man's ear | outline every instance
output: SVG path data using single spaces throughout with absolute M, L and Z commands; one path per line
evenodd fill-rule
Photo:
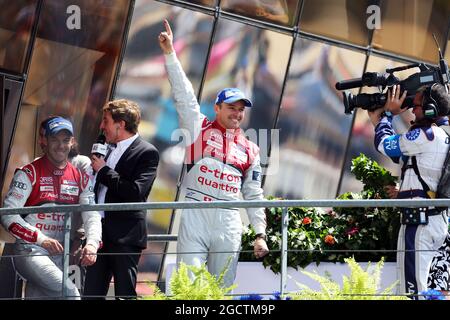
M 40 146 L 47 147 L 48 145 L 48 140 L 47 136 L 43 135 L 43 136 L 39 138 L 39 142 Z
M 217 113 L 219 111 L 220 107 L 218 104 L 215 104 L 214 107 L 214 111 Z
M 45 136 L 43 130 L 40 130 L 39 133 L 38 138 L 38 142 L 39 146 L 42 146 L 40 147 L 44 146 L 44 142 Z

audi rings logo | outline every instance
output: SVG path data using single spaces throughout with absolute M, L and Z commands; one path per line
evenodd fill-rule
M 14 180 L 12 183 L 13 186 L 20 189 L 25 190 L 27 189 L 27 187 L 25 183 Z

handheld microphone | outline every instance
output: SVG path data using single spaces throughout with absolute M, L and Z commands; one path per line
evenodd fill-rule
M 91 154 L 92 154 L 100 158 L 104 158 L 106 156 L 107 152 L 106 138 L 102 131 L 98 137 L 96 141 L 96 143 L 94 143 L 92 147 Z

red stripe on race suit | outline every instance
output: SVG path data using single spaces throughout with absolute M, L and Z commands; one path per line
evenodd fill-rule
M 18 237 L 31 243 L 35 243 L 37 240 L 38 233 L 35 231 L 29 229 L 17 223 L 13 223 L 9 226 L 8 230 L 14 235 Z
M 214 158 L 239 170 L 243 176 L 253 162 L 259 152 L 259 148 L 252 142 L 245 137 L 240 130 L 234 132 L 222 128 L 216 121 L 210 122 L 205 118 L 203 122 L 200 134 L 194 142 L 187 147 L 185 160 L 187 164 L 194 164 L 204 158 Z

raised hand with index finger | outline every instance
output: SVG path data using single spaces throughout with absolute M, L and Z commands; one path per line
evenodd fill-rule
M 164 53 L 165 54 L 169 54 L 173 52 L 174 51 L 173 44 L 173 34 L 169 23 L 165 18 L 164 23 L 165 31 L 161 32 L 158 37 L 160 47 Z

